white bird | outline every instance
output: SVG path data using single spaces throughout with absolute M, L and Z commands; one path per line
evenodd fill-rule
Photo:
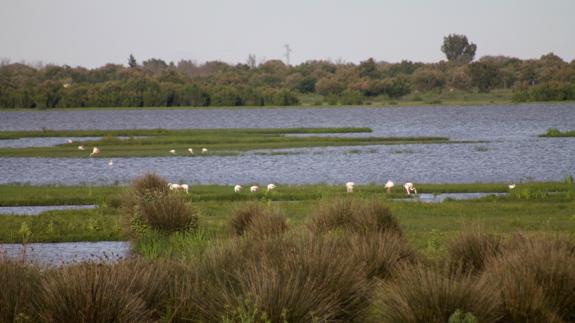
M 100 149 L 98 147 L 94 147 L 91 154 L 90 155 L 91 158 L 92 156 L 100 153 Z
M 175 154 L 177 152 L 173 149 L 169 151 L 171 154 Z
M 354 186 L 354 182 L 348 182 L 345 184 L 347 193 L 352 193 L 353 191 Z
M 170 190 L 180 190 L 180 189 L 188 193 L 189 185 L 187 184 L 181 184 L 169 183 L 167 184 Z
M 188 152 L 191 154 L 195 154 L 194 153 L 192 148 L 188 148 Z
M 239 193 L 241 190 L 242 186 L 240 185 L 235 185 L 234 187 L 234 191 L 235 193 Z
M 78 146 L 78 150 L 83 150 L 81 151 L 85 150 L 85 147 L 83 145 L 79 145 L 81 146 Z
M 388 180 L 385 185 L 384 188 L 386 189 L 387 193 L 390 193 L 392 188 L 395 186 L 394 182 L 390 180 Z
M 68 139 L 67 141 L 69 144 L 73 143 L 73 140 L 72 139 Z
M 180 189 L 184 190 L 186 193 L 187 195 L 189 192 L 189 185 L 187 184 L 181 184 L 180 187 Z
M 203 153 L 207 153 L 208 151 L 208 149 L 206 148 L 202 148 L 201 152 Z
M 277 187 L 275 184 L 268 184 L 267 187 L 267 192 L 269 192 L 273 190 Z
M 413 184 L 414 183 L 408 182 L 404 184 L 404 187 L 408 195 L 410 195 L 413 191 L 413 193 L 417 194 L 417 191 Z
M 255 186 L 251 186 L 250 188 L 250 192 L 251 192 L 253 193 L 258 191 L 259 187 L 254 185 Z
M 511 184 L 507 187 L 510 189 L 514 189 L 516 186 L 516 184 Z
M 109 167 L 113 166 L 113 160 L 111 160 L 108 162 L 108 166 L 111 166 Z

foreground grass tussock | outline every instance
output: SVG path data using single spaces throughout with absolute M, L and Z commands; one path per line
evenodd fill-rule
M 240 236 L 248 234 L 257 239 L 282 234 L 288 230 L 287 219 L 284 215 L 280 213 L 279 209 L 270 207 L 257 202 L 251 202 L 237 206 L 233 211 L 229 222 L 230 232 L 235 236 Z
M 397 220 L 392 215 L 390 209 L 385 206 L 379 201 L 374 199 L 366 200 L 350 197 L 343 197 L 341 198 L 324 200 L 320 202 L 313 213 L 311 221 L 309 225 L 310 230 L 315 233 L 323 233 L 335 230 L 341 230 L 349 232 L 364 234 L 372 231 L 381 232 L 394 232 L 401 236 L 402 232 Z

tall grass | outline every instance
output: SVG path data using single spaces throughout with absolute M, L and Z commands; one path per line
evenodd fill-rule
M 234 236 L 240 236 L 248 234 L 254 238 L 265 238 L 270 236 L 282 234 L 288 230 L 287 219 L 284 215 L 280 213 L 279 209 L 266 206 L 258 202 L 250 202 L 238 206 L 232 211 L 232 215 L 229 224 L 230 230 Z
M 507 250 L 497 257 L 492 259 L 487 265 L 485 274 L 500 291 L 506 320 L 516 322 L 569 322 L 575 320 L 575 271 L 575 245 L 572 240 L 563 238 L 520 237 L 522 238 L 512 240 Z
M 374 299 L 374 310 L 377 321 L 386 322 L 403 322 L 408 323 L 413 322 L 442 323 L 447 322 L 452 314 L 459 310 L 473 315 L 481 322 L 498 322 L 502 316 L 500 308 L 500 299 L 497 292 L 498 288 L 490 283 L 485 279 L 478 279 L 471 275 L 451 275 L 443 270 L 434 269 L 419 265 L 405 267 L 397 273 L 392 281 L 382 283 L 376 289 Z
M 51 322 L 155 322 L 161 314 L 157 311 L 165 297 L 164 291 L 166 275 L 165 271 L 150 265 L 127 262 L 112 265 L 88 263 L 71 266 L 49 272 L 41 281 L 42 288 L 35 303 L 37 314 L 41 321 Z
M 357 233 L 365 233 L 373 231 L 380 232 L 394 232 L 401 235 L 402 231 L 395 217 L 392 216 L 390 209 L 383 205 L 380 201 L 373 199 L 368 200 L 351 197 L 344 197 L 340 198 L 321 200 L 312 214 L 312 218 L 308 228 L 315 233 L 323 233 L 335 230 L 340 230 Z
M 482 232 L 478 229 L 459 234 L 450 241 L 447 248 L 448 252 L 448 261 L 452 271 L 460 271 L 466 273 L 479 273 L 483 271 L 487 260 L 500 254 L 502 250 L 502 240 L 500 237 Z
M 38 293 L 41 273 L 37 267 L 24 262 L 24 259 L 10 259 L 0 251 L 0 322 L 22 322 L 33 321 L 33 302 Z
M 155 174 L 151 173 L 146 174 L 137 178 L 132 182 L 130 190 L 125 194 L 123 199 L 124 217 L 123 223 L 128 232 L 143 233 L 149 229 L 168 233 L 180 231 L 191 231 L 196 229 L 198 225 L 198 218 L 197 211 L 193 208 L 188 200 L 183 196 L 170 191 L 167 181 Z

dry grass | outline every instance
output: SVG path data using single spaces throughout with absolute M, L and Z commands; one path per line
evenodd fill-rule
M 171 193 L 167 194 L 163 193 L 152 193 L 143 198 L 139 201 L 137 209 L 143 220 L 151 229 L 168 233 L 180 231 L 181 232 L 195 230 L 198 225 L 198 217 L 197 213 L 188 201 L 181 195 Z

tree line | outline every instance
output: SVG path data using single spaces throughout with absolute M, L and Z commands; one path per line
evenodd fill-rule
M 319 94 L 329 102 L 345 104 L 360 104 L 371 97 L 382 96 L 395 100 L 411 93 L 437 92 L 454 90 L 488 92 L 495 89 L 512 89 L 515 101 L 575 100 L 575 60 L 569 63 L 552 53 L 544 55 L 538 59 L 521 59 L 503 56 L 484 56 L 473 62 L 477 45 L 470 43 L 464 35 L 450 35 L 445 37 L 441 50 L 445 53 L 447 60 L 434 63 L 423 63 L 404 60 L 398 63 L 379 62 L 371 58 L 357 64 L 322 60 L 309 61 L 293 66 L 284 64 L 281 60 L 270 60 L 257 64 L 254 56 L 250 55 L 246 63 L 232 64 L 216 61 L 199 64 L 189 60 L 182 60 L 176 63 L 154 58 L 139 62 L 131 54 L 126 65 L 110 64 L 93 69 L 57 65 L 35 66 L 4 61 L 0 65 L 0 108 L 129 107 L 218 106 L 284 106 L 300 104 L 301 94 Z

